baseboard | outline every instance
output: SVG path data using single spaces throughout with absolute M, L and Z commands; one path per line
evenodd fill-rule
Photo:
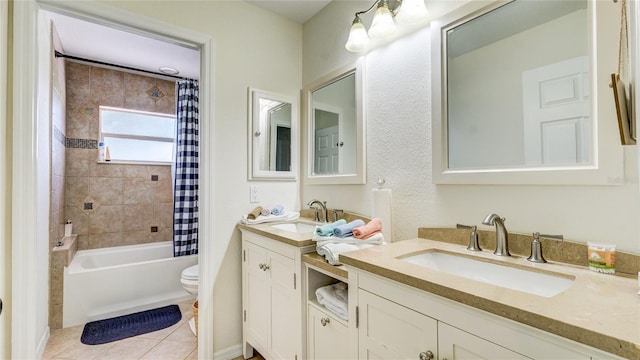
M 233 346 L 223 349 L 214 353 L 214 360 L 231 360 L 243 355 L 242 350 L 242 346 L 243 345 L 240 344 Z
M 38 359 L 42 359 L 44 354 L 45 349 L 49 338 L 50 336 L 50 328 L 51 327 L 47 326 L 41 337 L 37 347 L 36 350 L 36 358 Z

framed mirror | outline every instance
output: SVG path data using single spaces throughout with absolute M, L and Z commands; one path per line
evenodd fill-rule
M 248 137 L 249 151 L 249 180 L 274 180 L 293 181 L 297 180 L 298 138 L 299 111 L 297 98 L 256 89 L 248 88 L 248 125 L 249 133 Z
M 615 142 L 615 124 L 608 115 L 614 110 L 607 79 L 600 76 L 612 72 L 606 65 L 612 62 L 615 70 L 617 36 L 609 37 L 608 27 L 616 28 L 616 22 L 606 14 L 610 9 L 592 0 L 540 1 L 515 0 L 490 3 L 474 2 L 464 6 L 441 20 L 432 23 L 433 109 L 434 183 L 499 184 L 613 184 L 622 183 L 623 166 L 622 149 Z
M 362 66 L 339 69 L 314 82 L 305 89 L 305 107 L 307 139 L 307 182 L 311 184 L 362 184 L 366 182 L 365 137 L 363 89 L 363 71 Z

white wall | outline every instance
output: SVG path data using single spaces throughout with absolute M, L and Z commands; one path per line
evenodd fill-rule
M 213 198 L 199 201 L 212 201 L 216 219 L 200 219 L 200 221 L 211 221 L 213 238 L 199 240 L 214 242 L 215 257 L 205 260 L 213 262 L 217 274 L 216 287 L 214 291 L 214 351 L 218 352 L 241 343 L 241 311 L 240 234 L 234 227 L 243 214 L 249 212 L 256 204 L 249 204 L 249 184 L 247 180 L 247 86 L 290 96 L 299 96 L 301 85 L 302 63 L 301 56 L 302 26 L 242 1 L 181 1 L 156 3 L 143 1 L 104 1 L 109 5 L 114 6 L 204 34 L 210 35 L 213 39 L 213 62 L 212 66 L 213 94 L 205 94 L 213 99 L 214 117 L 214 137 L 212 146 L 215 156 L 212 166 L 214 175 Z M 259 198 L 266 207 L 280 202 L 288 208 L 298 208 L 297 184 L 293 182 L 265 182 L 250 182 L 259 186 Z
M 425 28 L 371 51 L 364 56 L 366 64 L 367 185 L 302 185 L 301 201 L 317 198 L 328 201 L 328 206 L 370 215 L 371 199 L 370 192 L 379 176 L 387 179 L 387 187 L 393 189 L 394 241 L 417 237 L 417 227 L 432 226 L 453 227 L 457 223 L 480 225 L 485 215 L 493 211 L 507 218 L 506 225 L 510 232 L 527 233 L 535 231 L 563 234 L 567 240 L 584 242 L 589 241 L 615 242 L 620 249 L 636 251 L 640 249 L 638 222 L 640 211 L 638 189 L 638 167 L 635 147 L 625 147 L 625 177 L 623 186 L 513 186 L 433 185 L 431 179 L 431 105 L 430 30 Z M 303 41 L 304 83 L 310 82 L 333 69 L 356 60 L 360 55 L 348 53 L 344 48 L 353 13 L 363 8 L 363 2 L 334 1 L 318 15 L 305 24 Z M 611 41 L 606 42 L 611 49 L 598 49 L 610 55 L 606 64 L 603 76 L 609 76 L 609 71 L 615 71 L 619 6 L 612 2 L 601 2 L 611 20 Z M 431 2 L 426 3 L 433 19 L 462 2 Z M 610 140 L 609 146 L 620 146 L 618 138 Z M 615 121 L 615 113 L 609 118 L 600 121 Z
M 0 31 L 0 49 L 4 50 L 0 54 L 0 110 L 0 163 L 0 295 L 5 309 L 0 315 L 0 359 L 10 358 L 10 311 L 6 311 L 7 306 L 11 304 L 10 300 L 11 254 L 9 240 L 11 236 L 8 217 L 11 210 L 8 195 L 7 186 L 8 181 L 7 170 L 11 165 L 9 148 L 11 147 L 10 138 L 7 134 L 7 120 L 10 116 L 6 105 L 12 101 L 7 99 L 7 71 L 8 53 L 3 49 L 8 49 L 8 33 L 9 26 L 8 17 L 8 2 L 2 1 L 0 5 L 0 23 L 2 27 Z

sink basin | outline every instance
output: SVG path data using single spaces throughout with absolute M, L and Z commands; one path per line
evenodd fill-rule
M 271 227 L 278 229 L 296 233 L 306 233 L 313 232 L 315 231 L 315 227 L 314 225 L 298 222 L 294 222 L 296 223 L 283 223 L 271 225 Z
M 569 288 L 573 283 L 573 279 L 568 277 L 533 271 L 477 260 L 467 257 L 436 251 L 432 251 L 401 258 L 401 260 L 438 271 L 497 286 L 511 289 L 545 297 L 552 297 Z

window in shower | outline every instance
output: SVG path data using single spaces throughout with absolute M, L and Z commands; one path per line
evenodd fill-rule
M 173 160 L 176 125 L 176 118 L 174 114 L 163 114 L 100 106 L 100 140 L 109 150 L 111 161 L 116 162 L 141 163 L 163 163 L 170 164 Z

